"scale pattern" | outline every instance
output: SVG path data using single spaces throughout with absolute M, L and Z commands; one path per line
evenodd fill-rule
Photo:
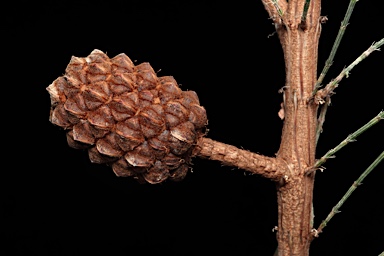
M 207 121 L 206 110 L 200 104 L 197 94 L 193 91 L 182 91 L 173 77 L 169 76 L 158 77 L 149 63 L 143 63 L 135 66 L 126 54 L 120 54 L 111 59 L 106 54 L 99 50 L 95 50 L 86 58 L 72 57 L 64 74 L 47 87 L 51 100 L 50 122 L 65 129 L 69 146 L 79 149 L 86 149 L 92 163 L 104 163 L 110 165 L 117 176 L 137 178 L 140 182 L 159 183 L 169 179 L 176 181 L 182 180 L 187 174 L 197 139 L 205 135 Z

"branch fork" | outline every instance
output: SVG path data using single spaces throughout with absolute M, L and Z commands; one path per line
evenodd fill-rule
M 346 139 L 345 139 L 338 145 L 334 148 L 330 150 L 323 156 L 318 160 L 316 162 L 312 167 L 307 170 L 306 174 L 308 175 L 321 168 L 321 165 L 331 158 L 335 158 L 335 153 L 348 144 L 352 142 L 355 142 L 357 137 L 361 134 L 380 121 L 384 119 L 384 111 L 382 111 L 367 123 L 353 133 L 348 135 Z
M 365 51 L 354 61 L 348 66 L 342 70 L 342 72 L 334 79 L 330 82 L 322 89 L 318 90 L 320 86 L 316 85 L 313 93 L 312 96 L 314 98 L 314 102 L 318 105 L 324 103 L 326 98 L 332 96 L 334 93 L 335 95 L 334 91 L 338 86 L 338 85 L 344 77 L 348 77 L 350 75 L 350 71 L 359 63 L 367 57 L 373 52 L 376 51 L 380 51 L 379 47 L 383 45 L 384 43 L 384 38 L 374 43 Z

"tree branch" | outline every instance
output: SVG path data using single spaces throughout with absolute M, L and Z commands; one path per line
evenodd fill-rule
M 317 161 L 311 169 L 307 171 L 307 175 L 313 172 L 318 168 L 330 158 L 334 158 L 334 154 L 349 143 L 354 142 L 357 137 L 375 124 L 379 122 L 380 120 L 384 119 L 384 111 L 381 111 L 377 116 L 372 119 L 366 124 L 353 133 L 351 134 L 337 146 L 334 148 L 330 150 L 322 157 Z
M 211 139 L 207 138 L 201 138 L 197 141 L 197 145 L 194 154 L 200 157 L 218 161 L 224 165 L 236 167 L 250 172 L 254 174 L 258 174 L 264 177 L 271 179 L 275 181 L 280 181 L 284 176 L 284 172 L 287 168 L 284 162 L 275 158 L 263 156 L 246 150 L 239 149 L 234 146 L 215 141 Z
M 326 104 L 322 106 L 320 114 L 318 120 L 318 125 L 316 133 L 316 144 L 321 134 L 323 125 L 325 121 L 325 117 L 330 101 L 330 97 L 332 94 L 334 89 L 337 88 L 338 84 L 344 76 L 348 77 L 350 70 L 375 50 L 380 50 L 379 47 L 384 44 L 384 38 L 379 41 L 380 42 L 375 43 L 370 47 L 358 58 L 340 73 L 337 78 L 330 82 L 325 88 L 318 91 L 316 86 L 314 92 L 317 91 L 316 95 L 314 96 L 316 104 Z
M 339 209 L 359 185 L 361 185 L 363 180 L 384 158 L 384 150 L 376 159 L 360 176 L 352 185 L 345 194 L 342 198 L 336 205 L 336 206 L 332 208 L 332 210 L 327 217 L 320 225 L 317 230 L 316 235 L 320 233 L 336 213 L 339 213 Z
M 384 38 L 381 39 L 381 40 L 373 44 L 364 52 L 353 62 L 346 68 L 343 69 L 343 70 L 334 80 L 327 84 L 325 88 L 318 91 L 317 92 L 315 96 L 315 102 L 321 104 L 325 101 L 323 99 L 332 94 L 335 88 L 337 88 L 339 82 L 346 76 L 348 77 L 350 71 L 359 63 L 367 57 L 374 51 L 379 50 L 379 47 L 383 45 L 384 43 Z
M 315 95 L 323 80 L 330 67 L 333 63 L 334 58 L 340 43 L 348 24 L 351 15 L 353 11 L 355 5 L 358 0 L 350 0 L 349 6 L 348 7 L 344 18 L 342 22 L 337 36 L 334 43 L 329 56 L 321 73 L 315 85 L 313 93 L 313 97 Z

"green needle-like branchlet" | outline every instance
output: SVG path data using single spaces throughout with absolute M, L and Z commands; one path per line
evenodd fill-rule
M 377 116 L 372 119 L 367 123 L 356 131 L 355 132 L 351 134 L 337 146 L 329 151 L 315 163 L 315 164 L 307 173 L 307 174 L 311 173 L 317 169 L 330 158 L 333 158 L 336 152 L 338 152 L 338 151 L 349 143 L 355 141 L 356 138 L 361 134 L 377 123 L 381 120 L 384 119 L 384 111 L 381 111 Z
M 302 17 L 302 21 L 305 22 L 308 11 L 309 6 L 310 4 L 310 0 L 306 0 L 304 6 Z
M 272 2 L 276 9 L 280 17 L 281 19 L 283 15 L 283 12 L 279 5 L 278 4 L 276 0 L 272 0 Z
M 362 182 L 367 175 L 384 159 L 384 150 L 376 159 L 360 176 L 352 185 L 345 194 L 342 198 L 332 209 L 332 210 L 327 217 L 320 225 L 317 230 L 316 234 L 320 233 L 332 218 L 335 214 L 340 212 L 339 210 L 344 203 L 358 186 L 362 184 Z M 379 255 L 379 256 L 383 254 L 383 253 Z
M 367 57 L 373 52 L 380 49 L 379 48 L 384 44 L 384 38 L 381 39 L 381 40 L 375 43 L 374 43 L 365 51 L 354 61 L 347 67 L 343 69 L 343 71 L 333 80 L 323 89 L 323 93 L 320 94 L 324 95 L 330 95 L 344 77 L 349 75 L 350 71 L 359 63 Z
M 348 24 L 350 18 L 356 3 L 359 0 L 351 0 L 348 7 L 344 18 L 341 24 L 339 31 L 332 48 L 329 56 L 321 73 L 314 87 L 314 90 L 312 96 L 314 96 L 315 95 L 323 80 L 330 67 L 333 63 L 333 60 L 335 56 L 340 43 Z
M 346 76 L 348 77 L 350 71 L 359 63 L 367 57 L 374 51 L 381 50 L 379 49 L 384 43 L 384 38 L 381 39 L 381 40 L 373 44 L 354 61 L 347 67 L 343 69 L 343 71 L 323 89 L 319 91 L 320 95 L 319 97 L 324 99 L 325 104 L 321 108 L 318 120 L 318 125 L 316 133 L 316 144 L 318 140 L 322 131 L 322 128 L 325 120 L 325 116 L 327 111 L 328 105 L 330 101 L 330 97 L 335 89 L 343 78 Z

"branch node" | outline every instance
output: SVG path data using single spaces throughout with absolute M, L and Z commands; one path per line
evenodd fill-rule
M 315 98 L 315 102 L 317 105 L 321 105 L 325 103 L 325 100 L 321 97 L 320 97 L 316 94 Z M 322 90 L 318 91 L 320 92 L 321 95 Z
M 340 211 L 336 209 L 335 210 L 335 206 L 333 209 L 334 214 L 337 214 L 341 212 L 342 211 Z
M 355 181 L 352 186 L 356 187 L 356 188 L 361 185 L 363 184 L 363 183 Z
M 342 141 L 339 145 L 334 148 L 330 150 L 316 162 L 314 166 L 308 170 L 306 174 L 309 174 L 313 172 L 313 169 L 315 169 L 319 167 L 329 159 L 334 157 L 335 153 L 345 146 L 350 142 L 352 142 L 356 141 L 356 137 L 357 137 L 375 124 L 382 120 L 384 116 L 384 112 L 382 110 L 381 112 L 366 124 L 353 133 L 347 136 L 347 138 Z M 322 130 L 318 130 L 319 133 Z M 384 43 L 384 38 L 383 41 Z
M 311 234 L 315 237 L 319 237 L 319 233 L 318 230 L 313 228 L 312 230 L 311 228 Z

